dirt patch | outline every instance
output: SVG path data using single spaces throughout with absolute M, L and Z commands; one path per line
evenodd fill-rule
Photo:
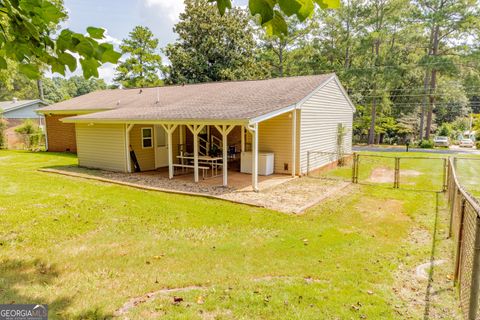
M 153 300 L 160 296 L 167 296 L 172 293 L 184 292 L 188 291 L 197 290 L 204 290 L 204 287 L 196 286 L 188 286 L 188 287 L 164 289 L 148 293 L 142 296 L 133 298 L 128 301 L 120 308 L 115 311 L 114 316 L 121 316 L 126 314 L 131 309 L 139 305 Z
M 387 220 L 391 222 L 400 221 L 398 222 L 405 221 L 410 219 L 407 215 L 403 213 L 403 202 L 399 200 L 391 199 L 379 199 L 368 198 L 364 197 L 356 205 L 356 210 L 361 213 L 362 218 L 366 221 L 371 221 L 377 224 L 379 220 Z
M 264 191 L 258 192 L 249 191 L 239 192 L 234 192 L 222 195 L 221 198 L 227 199 L 232 201 L 251 204 L 287 213 L 300 213 L 332 196 L 339 194 L 346 187 L 351 183 L 328 180 L 322 180 L 305 177 L 301 177 L 303 178 L 292 180 Z
M 394 173 L 395 173 L 393 169 L 391 169 L 383 167 L 378 167 L 380 168 L 375 168 L 372 172 L 370 176 L 367 180 L 368 182 L 379 183 L 393 183 L 394 181 Z M 400 176 L 403 177 L 414 177 L 422 175 L 422 173 L 418 171 L 414 170 L 406 170 L 408 169 L 402 170 L 401 168 L 400 172 Z

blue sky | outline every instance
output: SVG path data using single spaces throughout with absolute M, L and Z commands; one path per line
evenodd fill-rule
M 160 47 L 164 47 L 167 44 L 174 41 L 177 38 L 172 29 L 184 7 L 183 0 L 63 0 L 68 12 L 69 17 L 64 26 L 78 32 L 85 32 L 88 26 L 102 27 L 106 29 L 108 34 L 107 41 L 112 43 L 118 45 L 122 39 L 126 38 L 135 25 L 141 25 L 149 27 L 155 35 L 160 41 Z M 114 73 L 115 65 L 107 64 L 101 68 L 99 75 L 110 83 Z M 235 0 L 234 5 L 246 6 L 247 0 Z

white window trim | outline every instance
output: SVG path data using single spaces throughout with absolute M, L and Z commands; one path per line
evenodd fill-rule
M 154 132 L 153 127 L 142 127 L 141 130 L 141 143 L 142 149 L 149 149 L 153 148 L 154 144 L 154 137 L 153 139 Z M 145 147 L 144 144 L 144 140 L 147 140 L 145 139 L 150 139 L 151 141 L 151 146 L 149 147 Z M 150 137 L 144 137 L 144 130 L 150 130 L 151 134 Z

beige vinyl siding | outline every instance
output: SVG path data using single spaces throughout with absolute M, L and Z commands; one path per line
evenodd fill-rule
M 152 141 L 153 145 L 151 148 L 142 148 L 142 137 L 141 128 L 152 128 L 152 137 L 155 137 L 153 130 L 153 125 L 141 125 L 135 124 L 130 132 L 130 145 L 136 156 L 141 170 L 142 171 L 155 170 L 155 151 L 154 146 L 156 142 Z
M 79 165 L 85 167 L 116 171 L 126 172 L 125 126 L 121 124 L 96 124 L 92 125 L 82 124 L 76 124 L 76 133 L 77 149 Z
M 307 151 L 317 151 L 333 153 L 337 153 L 337 132 L 338 124 L 341 123 L 345 126 L 347 131 L 345 136 L 344 149 L 344 153 L 352 153 L 352 134 L 353 110 L 348 100 L 343 93 L 338 80 L 334 78 L 323 87 L 315 93 L 301 105 L 300 134 L 300 159 L 301 173 L 304 174 L 307 170 Z M 326 156 L 312 156 L 310 160 L 310 170 L 320 167 L 332 162 L 332 157 Z
M 155 158 L 155 151 L 156 141 L 153 141 L 154 147 L 150 148 L 142 148 L 142 143 L 141 128 L 154 128 L 154 125 L 144 125 L 146 124 L 139 125 L 137 124 L 131 129 L 130 134 L 130 144 L 135 153 L 140 166 L 141 171 L 147 171 L 156 169 Z M 179 134 L 180 130 L 180 126 L 179 125 L 176 130 L 173 132 L 172 137 L 173 162 L 176 163 L 178 162 L 176 157 L 178 154 Z M 156 134 L 153 134 L 153 137 L 156 137 Z
M 291 137 L 292 129 L 292 118 L 290 117 L 291 113 L 286 113 L 259 123 L 259 152 L 270 152 L 274 153 L 274 173 L 291 173 L 292 163 L 292 141 Z M 288 170 L 284 170 L 284 165 L 288 163 Z

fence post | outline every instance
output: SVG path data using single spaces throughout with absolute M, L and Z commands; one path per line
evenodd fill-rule
M 460 271 L 461 256 L 461 252 L 463 239 L 464 217 L 466 203 L 466 199 L 462 198 L 461 202 L 460 213 L 459 229 L 457 242 L 456 247 L 455 266 L 454 275 L 454 279 L 455 283 L 458 283 Z
M 352 183 L 355 183 L 356 167 L 357 166 L 356 159 L 356 154 L 354 151 L 353 155 L 353 159 L 352 172 Z
M 310 151 L 307 151 L 307 176 L 311 175 L 310 174 Z
M 448 159 L 444 158 L 443 176 L 443 187 L 442 191 L 445 192 L 447 189 L 447 175 L 448 165 L 447 160 Z
M 480 222 L 480 218 L 476 215 L 476 228 L 474 249 L 473 264 L 471 284 L 470 290 L 469 313 L 468 320 L 475 320 L 476 318 L 478 307 L 479 286 L 480 282 Z
M 400 158 L 396 157 L 395 158 L 395 163 L 394 180 L 394 188 L 399 188 L 399 178 L 400 162 Z

